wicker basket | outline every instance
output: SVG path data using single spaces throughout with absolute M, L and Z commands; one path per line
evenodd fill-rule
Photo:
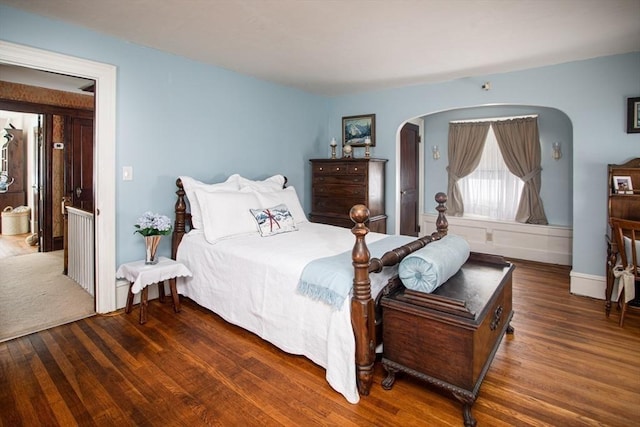
M 23 206 L 15 208 L 8 206 L 1 212 L 2 227 L 1 231 L 3 235 L 16 235 L 28 233 L 29 231 L 30 208 L 26 206 Z

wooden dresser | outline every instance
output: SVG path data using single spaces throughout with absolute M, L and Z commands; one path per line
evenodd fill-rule
M 512 273 L 515 267 L 500 257 L 473 253 L 457 274 L 430 294 L 408 290 L 401 285 L 381 299 L 383 318 L 383 356 L 382 363 L 388 375 L 382 382 L 383 389 L 391 389 L 397 372 L 404 372 L 442 389 L 451 394 L 462 403 L 465 426 L 474 426 L 476 422 L 471 413 L 471 408 L 477 397 L 481 385 L 505 332 L 513 333 L 510 323 L 513 315 L 512 306 Z
M 367 225 L 372 232 L 386 233 L 385 194 L 385 166 L 387 159 L 359 158 L 357 159 L 314 159 L 310 160 L 312 167 L 312 210 L 310 214 L 310 221 L 351 228 L 353 224 L 348 213 L 354 204 L 363 204 L 367 206 L 370 212 L 370 220 Z

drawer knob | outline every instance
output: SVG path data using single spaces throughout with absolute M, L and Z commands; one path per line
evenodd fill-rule
M 336 171 L 340 171 L 340 168 L 338 167 L 336 167 Z
M 358 171 L 358 168 L 356 167 L 353 169 L 356 171 Z
M 490 324 L 490 328 L 492 331 L 496 329 L 500 323 L 503 311 L 503 308 L 504 307 L 500 306 L 495 310 L 493 318 Z
M 320 167 L 319 170 L 322 171 L 323 171 L 323 167 Z

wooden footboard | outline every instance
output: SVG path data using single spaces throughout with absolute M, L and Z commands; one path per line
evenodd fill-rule
M 368 395 L 373 379 L 373 368 L 375 360 L 376 336 L 375 302 L 371 294 L 371 283 L 369 274 L 380 272 L 384 267 L 396 265 L 402 261 L 406 256 L 434 241 L 439 240 L 447 234 L 448 224 L 445 216 L 447 196 L 443 193 L 437 193 L 435 199 L 438 204 L 436 208 L 438 215 L 436 226 L 437 230 L 430 235 L 424 236 L 398 248 L 388 251 L 380 258 L 370 258 L 370 253 L 366 244 L 365 237 L 369 231 L 365 224 L 369 218 L 369 211 L 365 205 L 355 205 L 350 212 L 350 217 L 355 224 L 352 231 L 356 239 L 352 253 L 352 260 L 354 269 L 353 292 L 351 304 L 351 321 L 356 342 L 356 354 L 355 358 L 358 390 L 361 395 Z

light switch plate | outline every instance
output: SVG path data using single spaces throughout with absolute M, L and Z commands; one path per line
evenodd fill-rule
M 124 166 L 123 169 L 123 181 L 129 181 L 133 180 L 133 170 L 132 166 Z

